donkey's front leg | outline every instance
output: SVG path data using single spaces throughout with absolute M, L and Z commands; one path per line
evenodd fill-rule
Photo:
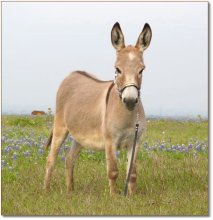
M 115 195 L 116 191 L 115 188 L 116 184 L 116 180 L 118 176 L 117 160 L 116 158 L 115 149 L 113 149 L 112 144 L 107 144 L 105 148 L 106 155 L 107 169 L 107 173 L 109 182 L 110 190 L 110 194 L 111 196 Z
M 135 192 L 136 188 L 136 181 L 137 177 L 136 162 L 138 154 L 139 146 L 140 146 L 138 142 L 136 145 L 136 147 L 133 160 L 132 167 L 131 171 L 130 178 L 128 186 L 128 194 L 131 195 Z M 127 177 L 128 175 L 132 154 L 132 146 L 130 147 L 128 147 L 127 155 L 128 159 L 127 172 Z

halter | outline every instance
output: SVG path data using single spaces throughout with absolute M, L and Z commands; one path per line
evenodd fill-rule
M 114 83 L 116 85 L 118 93 L 120 98 L 122 98 L 122 94 L 125 89 L 125 88 L 130 87 L 132 86 L 136 88 L 138 92 L 138 97 L 140 97 L 140 87 L 139 87 L 134 83 L 129 83 L 125 85 L 120 89 L 119 88 L 116 83 L 116 79 L 117 75 L 115 72 L 115 76 Z
M 125 88 L 130 87 L 132 86 L 136 88 L 138 92 L 138 97 L 140 97 L 140 89 L 136 84 L 132 83 L 130 83 L 126 84 L 124 87 L 123 86 L 120 90 L 116 84 L 119 95 L 119 97 L 122 98 L 122 94 Z

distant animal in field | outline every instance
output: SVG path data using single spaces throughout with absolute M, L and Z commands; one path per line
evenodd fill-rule
M 41 111 L 35 110 L 31 112 L 31 115 L 43 115 L 47 114 L 43 111 Z
M 117 149 L 126 148 L 128 160 L 127 171 L 129 170 L 132 148 L 135 132 L 135 124 L 139 122 L 139 127 L 135 153 L 128 188 L 128 195 L 132 194 L 135 190 L 137 174 L 136 171 L 136 163 L 138 151 L 141 144 L 141 137 L 146 128 L 145 114 L 140 97 L 140 90 L 145 66 L 143 58 L 143 54 L 150 44 L 152 33 L 150 26 L 146 23 L 142 31 L 139 36 L 135 46 L 125 46 L 124 37 L 121 29 L 119 23 L 115 23 L 111 31 L 111 40 L 113 46 L 116 50 L 115 75 L 115 79 L 108 81 L 102 81 L 90 74 L 80 71 L 75 71 L 65 78 L 58 89 L 56 100 L 56 110 L 53 128 L 47 143 L 45 147 L 51 146 L 46 165 L 46 173 L 44 183 L 44 189 L 48 191 L 50 188 L 50 181 L 59 150 L 69 132 L 73 139 L 71 148 L 66 157 L 65 163 L 66 169 L 66 181 L 68 193 L 74 189 L 73 175 L 74 163 L 82 148 L 88 148 L 96 150 L 104 150 L 106 155 L 107 174 L 110 188 L 110 194 L 114 195 L 116 191 L 115 185 L 118 173 L 116 153 Z M 94 60 L 94 65 L 99 64 Z

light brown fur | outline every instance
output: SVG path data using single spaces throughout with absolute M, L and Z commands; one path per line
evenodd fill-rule
M 128 148 L 128 168 L 130 159 L 135 130 L 135 125 L 138 113 L 139 130 L 138 134 L 136 151 L 133 164 L 129 186 L 129 194 L 133 193 L 135 189 L 136 175 L 136 160 L 142 134 L 146 127 L 144 111 L 140 98 L 134 109 L 129 110 L 125 105 L 123 96 L 119 98 L 118 90 L 129 83 L 134 83 L 139 89 L 142 81 L 142 77 L 138 72 L 145 67 L 143 61 L 141 49 L 146 48 L 139 45 L 143 45 L 137 42 L 136 47 L 131 46 L 125 47 L 123 34 L 117 22 L 112 29 L 112 43 L 117 51 L 117 59 L 114 67 L 121 69 L 122 73 L 117 76 L 114 83 L 113 81 L 101 81 L 87 73 L 78 71 L 74 72 L 64 79 L 59 88 L 56 100 L 56 111 L 52 136 L 52 143 L 50 139 L 47 143 L 51 144 L 51 150 L 48 156 L 44 186 L 47 191 L 50 187 L 50 179 L 58 152 L 60 147 L 69 132 L 73 138 L 73 145 L 66 158 L 66 183 L 69 192 L 74 189 L 73 176 L 74 163 L 82 147 L 98 150 L 105 150 L 107 166 L 107 173 L 109 182 L 111 196 L 115 194 L 115 184 L 118 174 L 117 162 L 115 153 L 118 148 Z M 145 35 L 149 28 L 145 26 L 140 36 Z M 144 43 L 149 44 L 151 39 Z

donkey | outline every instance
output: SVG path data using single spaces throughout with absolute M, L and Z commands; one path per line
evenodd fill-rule
M 116 193 L 115 185 L 118 175 L 118 171 L 116 157 L 116 149 L 127 148 L 127 155 L 128 159 L 127 172 L 129 169 L 135 130 L 135 122 L 139 123 L 138 135 L 128 188 L 128 194 L 130 195 L 135 191 L 136 183 L 136 161 L 142 135 L 146 128 L 146 124 L 144 111 L 140 96 L 140 91 L 142 80 L 142 73 L 145 68 L 143 57 L 143 52 L 150 44 L 152 33 L 150 26 L 146 23 L 139 37 L 135 46 L 125 46 L 124 37 L 122 31 L 118 22 L 114 24 L 111 33 L 111 38 L 112 44 L 116 51 L 117 59 L 116 57 L 115 68 L 116 72 L 114 81 L 102 81 L 90 74 L 80 71 L 75 71 L 65 78 L 58 89 L 56 100 L 56 111 L 54 119 L 54 126 L 47 143 L 46 148 L 51 145 L 51 149 L 47 159 L 45 180 L 44 181 L 44 189 L 49 191 L 50 187 L 50 181 L 59 149 L 69 132 L 73 138 L 72 146 L 65 159 L 66 181 L 68 193 L 74 189 L 73 174 L 75 161 L 80 152 L 83 147 L 96 150 L 105 150 L 107 169 L 107 173 L 111 196 Z

